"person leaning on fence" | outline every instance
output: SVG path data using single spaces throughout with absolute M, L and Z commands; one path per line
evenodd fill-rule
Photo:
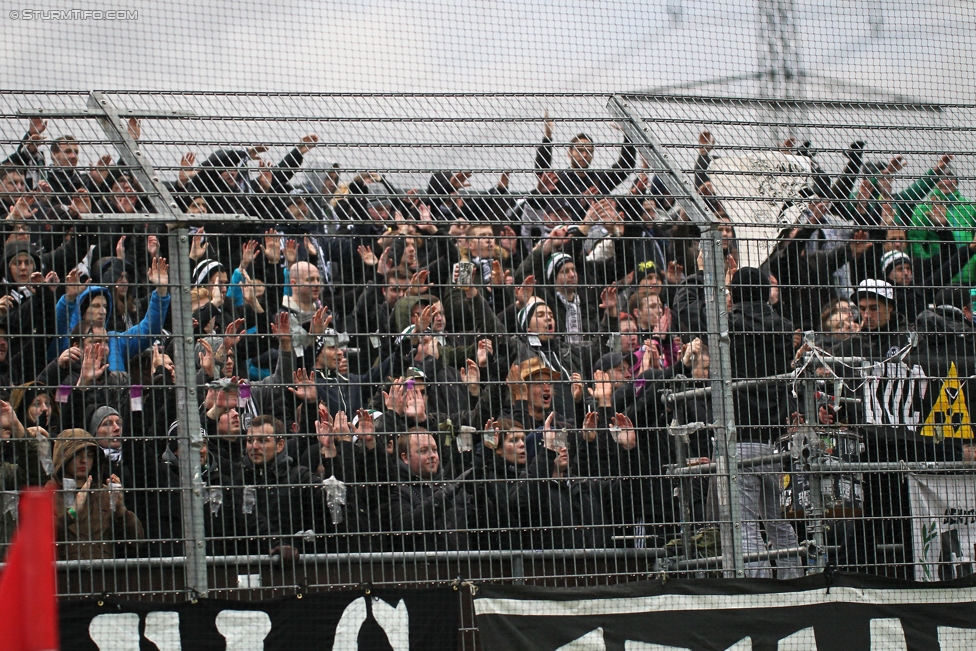
M 771 286 L 768 278 L 758 268 L 743 267 L 734 273 L 730 285 L 732 308 L 729 320 L 731 343 L 731 363 L 733 376 L 737 381 L 775 376 L 788 372 L 793 358 L 792 324 L 777 314 L 768 303 Z M 781 466 L 764 465 L 739 471 L 738 496 L 742 517 L 742 547 L 745 554 L 797 547 L 797 536 L 791 524 L 782 518 L 779 496 Z M 736 391 L 734 403 L 738 438 L 737 453 L 741 460 L 772 454 L 774 439 L 782 433 L 789 413 L 787 387 L 782 381 Z M 776 577 L 782 579 L 802 576 L 799 556 L 776 558 Z M 772 578 L 773 573 L 768 560 L 746 563 L 746 576 Z M 763 540 L 760 530 L 761 525 L 765 530 L 768 545 Z
M 522 545 L 535 550 L 562 549 L 586 549 L 606 547 L 608 542 L 604 508 L 615 488 L 613 480 L 581 477 L 576 476 L 575 465 L 566 442 L 561 440 L 554 426 L 554 414 L 549 414 L 543 431 L 544 447 L 528 465 L 517 490 L 517 509 L 523 525 Z
M 239 535 L 246 535 L 246 551 L 251 553 L 281 555 L 283 559 L 297 558 L 302 546 L 303 533 L 314 528 L 312 476 L 308 468 L 301 466 L 285 452 L 285 431 L 282 421 L 268 415 L 259 415 L 252 420 L 245 436 L 245 458 L 233 479 L 235 495 L 234 502 Z
M 114 475 L 100 485 L 99 461 L 102 453 L 94 438 L 84 429 L 70 429 L 62 432 L 54 441 L 52 460 L 53 474 L 46 487 L 58 492 L 54 501 L 55 533 L 59 559 L 110 559 L 133 554 L 138 543 L 146 538 L 143 525 L 133 512 L 126 507 L 121 481 Z
M 478 547 L 473 532 L 469 531 L 469 520 L 473 521 L 475 511 L 471 494 L 476 487 L 469 475 L 446 481 L 440 463 L 440 455 L 436 437 L 422 428 L 412 428 L 409 432 L 397 436 L 397 447 L 399 484 L 385 507 L 386 514 L 380 517 L 383 525 L 388 525 L 394 533 L 393 542 L 394 549 L 410 551 L 425 551 L 466 550 Z

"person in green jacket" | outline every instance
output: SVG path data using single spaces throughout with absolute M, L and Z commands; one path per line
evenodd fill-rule
M 836 206 L 842 215 L 860 224 L 885 224 L 910 225 L 913 211 L 925 198 L 936 184 L 938 180 L 946 174 L 953 157 L 947 154 L 942 156 L 935 166 L 907 188 L 897 193 L 891 192 L 892 177 L 904 167 L 905 162 L 902 156 L 894 156 L 885 167 L 875 164 L 866 163 L 862 170 L 863 177 L 855 194 L 851 196 L 849 201 Z
M 912 212 L 910 224 L 915 227 L 908 232 L 913 256 L 924 260 L 939 254 L 942 247 L 947 243 L 954 242 L 958 244 L 973 242 L 976 225 L 976 203 L 967 199 L 959 192 L 957 179 L 950 175 L 944 175 L 937 183 L 925 202 L 916 206 Z M 974 284 L 976 280 L 976 259 L 969 261 L 953 279 L 953 284 Z

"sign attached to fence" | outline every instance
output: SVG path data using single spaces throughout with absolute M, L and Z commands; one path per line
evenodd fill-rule
M 159 651 L 187 651 L 218 649 L 229 651 L 292 651 L 311 648 L 336 651 L 409 651 L 433 649 L 451 650 L 457 647 L 460 598 L 455 590 L 448 588 L 426 590 L 323 593 L 265 601 L 200 600 L 196 603 L 164 604 L 141 602 L 106 602 L 100 606 L 94 601 L 65 601 L 60 604 L 61 651 L 138 651 L 155 646 Z
M 971 651 L 976 645 L 976 581 L 961 581 L 948 584 L 920 584 L 851 575 L 836 575 L 829 581 L 823 574 L 785 583 L 771 580 L 674 580 L 595 588 L 554 589 L 525 586 L 480 586 L 475 601 L 476 620 L 485 651 L 528 649 L 543 651 L 760 651 L 905 651 L 912 649 Z
M 976 562 L 976 478 L 971 473 L 960 475 L 908 475 L 913 532 L 913 544 L 916 579 L 922 581 L 946 580 L 973 575 Z

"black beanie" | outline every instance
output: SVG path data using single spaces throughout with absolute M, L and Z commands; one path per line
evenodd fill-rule
M 733 304 L 753 302 L 768 302 L 770 296 L 771 284 L 766 274 L 754 267 L 745 267 L 737 270 L 733 276 L 729 287 Z

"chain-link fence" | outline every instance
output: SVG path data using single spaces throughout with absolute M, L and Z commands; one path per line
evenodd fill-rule
M 9 539 L 19 489 L 44 483 L 55 487 L 61 594 L 182 600 L 193 595 L 252 597 L 363 584 L 409 586 L 495 581 L 569 586 L 614 583 L 655 575 L 795 577 L 829 567 L 930 581 L 973 573 L 971 393 L 974 357 L 973 301 L 972 106 L 763 101 L 663 96 L 549 95 L 280 95 L 95 93 L 0 94 L 4 226 L 3 381 L 4 527 Z

